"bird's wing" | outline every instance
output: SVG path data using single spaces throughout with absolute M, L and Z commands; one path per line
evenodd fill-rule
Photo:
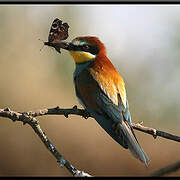
M 111 100 L 115 105 L 118 105 L 120 102 L 126 109 L 126 95 L 125 84 L 122 78 L 117 71 L 106 69 L 99 71 L 98 71 L 93 68 L 91 68 L 89 69 L 90 73 L 93 77 L 98 83 L 100 87 L 104 92 Z
M 80 100 L 83 104 L 83 99 L 84 101 L 87 105 L 95 110 L 99 113 L 102 113 L 107 115 L 111 119 L 115 122 L 121 122 L 123 117 L 122 116 L 122 111 L 127 114 L 127 115 L 131 115 L 128 113 L 129 114 L 126 113 L 126 109 L 128 109 L 128 104 L 126 99 L 126 95 L 124 83 L 122 79 L 121 78 L 117 87 L 113 81 L 117 81 L 117 78 L 114 80 L 109 77 L 105 79 L 105 76 L 101 75 L 102 74 L 95 75 L 93 71 L 88 69 L 84 69 L 75 79 L 75 87 L 76 85 L 78 91 L 78 95 L 81 96 Z M 123 101 L 125 100 L 126 102 Z
M 112 119 L 116 122 L 120 122 L 122 119 L 122 111 L 125 115 L 125 117 L 131 124 L 131 118 L 130 116 L 128 102 L 126 96 L 125 84 L 122 77 L 120 75 L 115 69 L 107 69 L 105 68 L 100 71 L 95 70 L 94 68 L 90 68 L 89 71 L 94 80 L 97 82 L 99 90 L 100 89 L 102 90 L 98 92 L 98 97 L 97 102 L 99 106 L 107 112 Z
M 135 157 L 139 159 L 147 165 L 148 159 L 147 155 L 142 149 L 139 144 L 131 126 L 131 119 L 127 99 L 125 106 L 122 100 L 120 92 L 115 90 L 115 87 L 111 92 L 107 90 L 109 88 L 104 88 L 100 82 L 96 79 L 94 77 L 91 73 L 91 71 L 85 69 L 77 76 L 76 76 L 74 80 L 76 92 L 77 97 L 79 98 L 85 108 L 89 112 L 111 137 L 125 148 L 129 148 L 131 152 Z M 113 128 L 114 123 L 118 123 L 121 131 L 121 136 L 117 135 Z M 117 94 L 113 94 L 113 92 Z
M 128 148 L 127 143 L 126 143 L 120 138 L 117 135 L 113 129 L 113 124 L 115 123 L 114 119 L 118 119 L 117 122 L 121 122 L 123 117 L 122 117 L 121 113 L 122 109 L 119 109 L 118 106 L 114 105 L 112 102 L 99 86 L 98 83 L 93 77 L 88 70 L 84 70 L 79 74 L 80 75 L 74 76 L 74 82 L 75 86 L 76 94 L 81 103 L 84 107 L 96 120 L 100 125 L 111 137 L 125 148 Z M 116 117 L 119 116 L 118 118 Z

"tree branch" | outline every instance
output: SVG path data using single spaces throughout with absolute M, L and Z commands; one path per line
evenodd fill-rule
M 38 117 L 36 116 L 51 115 L 64 115 L 67 119 L 68 117 L 68 115 L 78 115 L 83 117 L 87 119 L 88 117 L 92 117 L 86 110 L 82 109 L 78 109 L 77 106 L 72 107 L 74 108 L 67 109 L 59 108 L 59 106 L 52 108 L 39 110 L 33 111 L 23 112 L 29 116 Z M 173 140 L 179 142 L 180 142 L 180 137 L 169 133 L 158 130 L 153 128 L 142 126 L 142 122 L 140 123 L 132 123 L 132 127 L 137 130 L 151 135 L 155 138 L 158 136 L 168 139 Z
M 135 129 L 151 135 L 154 137 L 155 140 L 157 137 L 158 136 L 168 139 L 173 140 L 179 142 L 180 142 L 180 137 L 169 133 L 165 132 L 152 128 L 146 127 L 141 125 L 141 123 L 132 123 L 132 127 Z
M 180 161 L 177 162 L 169 165 L 154 172 L 149 176 L 162 176 L 169 173 L 173 172 L 179 169 L 180 169 Z
M 87 111 L 83 109 L 78 109 L 76 105 L 72 108 L 67 109 L 59 108 L 58 106 L 54 108 L 49 108 L 34 111 L 22 112 L 23 113 L 19 112 L 12 111 L 8 108 L 4 109 L 0 109 L 0 117 L 3 117 L 11 119 L 13 121 L 22 121 L 24 125 L 25 123 L 29 124 L 40 138 L 41 140 L 49 151 L 50 151 L 60 164 L 61 168 L 65 166 L 72 175 L 77 177 L 81 177 L 90 176 L 90 175 L 82 171 L 77 170 L 74 166 L 63 157 L 52 144 L 47 137 L 40 127 L 39 123 L 36 119 L 35 117 L 46 115 L 64 115 L 67 119 L 69 115 L 78 115 L 83 117 L 84 118 L 92 117 Z M 175 141 L 180 142 L 180 137 L 161 131 L 157 130 L 153 128 L 142 126 L 142 123 L 132 123 L 132 127 L 137 130 L 151 135 L 155 138 L 158 136 Z M 180 167 L 179 163 L 174 165 L 176 166 L 170 167 L 171 171 L 167 168 L 163 168 L 159 171 L 168 173 L 173 171 L 177 170 Z M 158 176 L 155 171 L 155 173 L 151 174 L 152 175 Z
M 39 136 L 41 140 L 49 151 L 50 151 L 57 160 L 57 162 L 59 162 L 61 167 L 64 167 L 64 165 L 67 169 L 73 176 L 78 177 L 89 177 L 90 175 L 82 171 L 77 170 L 71 163 L 62 156 L 60 152 L 58 152 L 54 145 L 53 145 L 42 130 L 40 126 L 38 121 L 33 117 L 26 114 L 28 113 L 21 113 L 13 111 L 12 111 L 8 108 L 4 109 L 0 109 L 0 116 L 3 117 L 11 119 L 13 122 L 18 121 L 22 121 L 24 125 L 26 123 L 30 125 L 38 136 Z
M 78 109 L 77 106 L 75 106 L 72 108 L 67 109 L 59 108 L 59 106 L 58 106 L 54 108 L 47 108 L 39 110 L 33 111 L 23 112 L 23 114 L 27 114 L 29 116 L 35 117 L 39 116 L 48 115 L 64 115 L 67 119 L 68 117 L 68 115 L 78 115 L 84 117 L 86 120 L 89 117 L 91 117 L 89 113 L 86 110 L 82 109 Z

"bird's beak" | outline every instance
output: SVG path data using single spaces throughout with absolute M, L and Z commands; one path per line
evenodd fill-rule
M 55 48 L 57 52 L 58 51 L 60 53 L 62 52 L 60 50 L 61 48 L 67 50 L 71 50 L 71 43 L 69 42 L 57 41 L 55 42 L 44 42 L 44 45 L 50 46 Z

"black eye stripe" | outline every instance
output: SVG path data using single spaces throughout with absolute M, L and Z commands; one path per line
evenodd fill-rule
M 83 51 L 88 52 L 95 55 L 98 54 L 99 50 L 97 46 L 88 45 L 87 44 L 85 49 L 85 45 L 78 45 L 78 46 L 71 43 L 68 48 L 70 49 L 68 50 L 79 51 Z
M 91 52 L 89 53 L 96 55 L 94 54 L 98 54 L 98 48 L 96 46 L 86 45 L 86 47 L 83 45 L 78 46 L 80 47 L 82 51 L 89 52 Z

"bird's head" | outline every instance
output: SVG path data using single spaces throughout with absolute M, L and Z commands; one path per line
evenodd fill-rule
M 68 50 L 70 54 L 73 58 L 75 62 L 75 63 L 79 64 L 80 63 L 84 63 L 89 61 L 93 61 L 96 57 L 98 55 L 102 54 L 106 54 L 105 47 L 103 43 L 96 37 L 90 36 L 86 36 L 82 37 L 78 37 L 72 40 L 70 43 L 66 42 L 62 42 L 63 44 L 64 45 L 60 47 L 67 50 Z

